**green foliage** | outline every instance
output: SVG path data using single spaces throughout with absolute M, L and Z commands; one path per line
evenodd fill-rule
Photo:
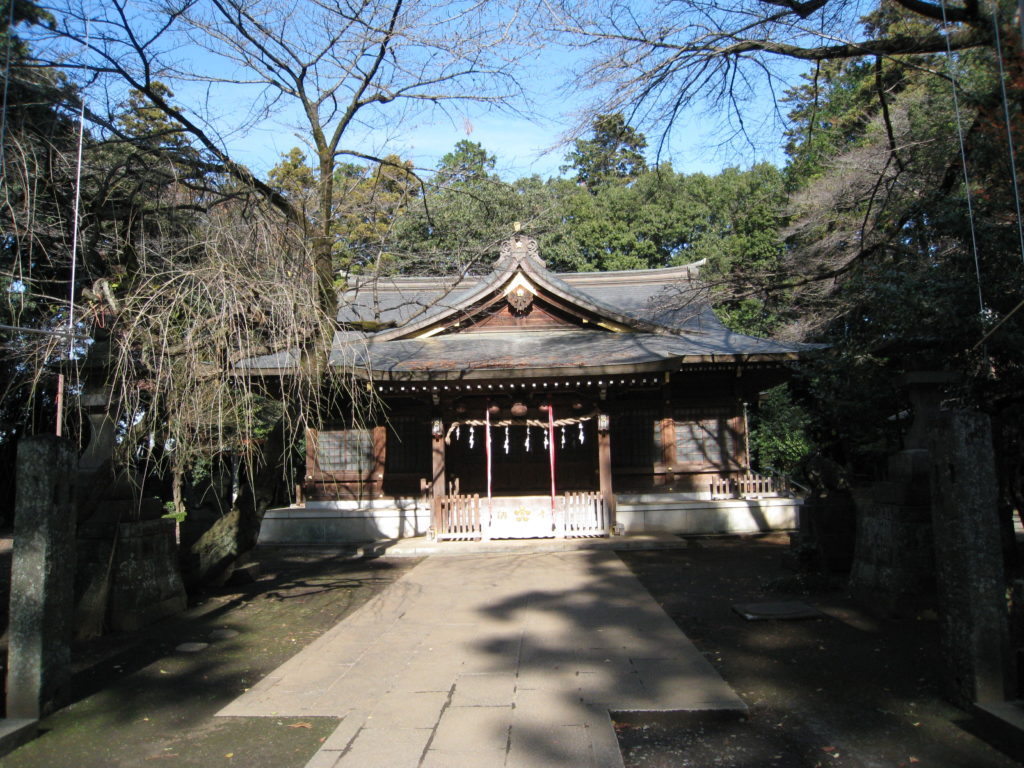
M 464 139 L 457 142 L 453 151 L 445 154 L 439 162 L 435 183 L 442 186 L 455 183 L 466 184 L 473 184 L 485 181 L 490 178 L 496 163 L 496 157 L 490 154 L 477 142 L 473 142 Z
M 381 162 L 362 165 L 349 163 L 337 165 L 333 173 L 331 214 L 334 224 L 331 228 L 332 258 L 336 289 L 343 286 L 346 275 L 376 269 L 394 260 L 390 251 L 397 222 L 407 208 L 420 194 L 420 184 L 413 171 L 413 164 L 395 155 L 388 155 Z M 269 173 L 268 180 L 272 187 L 284 195 L 299 213 L 304 225 L 304 237 L 311 238 L 320 228 L 320 202 L 318 197 L 323 191 L 318 171 L 309 165 L 305 153 L 293 147 Z
M 167 519 L 171 519 L 178 523 L 184 522 L 188 515 L 186 508 L 178 509 L 173 501 L 166 501 L 163 506 L 165 513 L 160 517 Z
M 821 447 L 859 474 L 877 473 L 886 454 L 902 447 L 898 414 L 907 407 L 895 382 L 901 372 L 929 369 L 960 371 L 965 384 L 950 397 L 996 415 L 996 440 L 1004 452 L 1020 454 L 1020 429 L 1012 408 L 1024 386 L 1021 354 L 1024 317 L 1013 313 L 1024 287 L 1014 206 L 1002 97 L 991 51 L 979 49 L 948 56 L 924 55 L 911 60 L 852 60 L 844 64 L 823 63 L 817 77 L 790 93 L 795 127 L 789 134 L 787 184 L 793 192 L 785 260 L 792 289 L 787 315 L 800 323 L 803 337 L 832 344 L 831 350 L 806 368 L 804 392 L 815 409 L 812 431 Z M 935 24 L 885 5 L 865 20 L 869 34 L 910 34 Z M 1016 144 L 1024 137 L 1018 117 L 1024 81 L 1020 56 L 1006 58 L 1008 99 Z M 959 117 L 968 165 L 970 202 L 964 180 L 957 124 Z M 1004 40 L 1018 39 L 1013 29 L 1004 29 Z M 986 338 L 999 320 L 1007 321 Z M 935 77 L 935 70 L 954 77 Z
M 592 128 L 593 138 L 575 140 L 573 149 L 566 158 L 567 164 L 560 170 L 575 172 L 575 182 L 586 187 L 592 192 L 608 184 L 625 184 L 631 182 L 648 168 L 642 151 L 647 147 L 646 137 L 627 124 L 622 113 L 598 115 L 594 120 Z
M 499 243 L 508 236 L 517 220 L 528 232 L 539 233 L 559 227 L 560 202 L 572 186 L 556 180 L 545 183 L 535 176 L 520 179 L 512 183 L 502 181 L 493 171 L 496 159 L 477 143 L 462 140 L 439 162 L 435 176 L 426 196 L 410 205 L 396 221 L 387 269 L 409 273 L 450 274 L 468 269 L 489 270 Z
M 779 385 L 764 393 L 751 420 L 750 444 L 760 471 L 767 473 L 773 471 L 788 476 L 799 475 L 804 461 L 811 453 L 813 448 L 809 432 L 811 419 L 805 408 L 794 402 L 787 385 Z

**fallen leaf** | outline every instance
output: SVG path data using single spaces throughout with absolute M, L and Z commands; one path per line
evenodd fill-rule
M 822 746 L 824 747 L 820 747 L 821 751 L 829 753 L 833 752 L 836 748 L 833 746 Z
M 913 756 L 909 756 L 909 762 L 912 763 L 916 763 L 920 762 L 919 759 Z
M 226 753 L 225 756 L 227 758 L 233 758 L 234 754 L 233 752 L 228 752 L 230 753 Z
M 311 723 L 305 722 L 301 722 L 288 725 L 289 728 L 302 728 L 311 729 L 312 727 Z

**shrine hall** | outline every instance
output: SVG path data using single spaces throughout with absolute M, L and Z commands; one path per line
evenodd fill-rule
M 346 408 L 344 399 L 306 439 L 306 469 L 297 504 L 267 512 L 260 539 L 268 543 L 330 543 L 428 535 L 437 540 L 587 537 L 654 531 L 689 533 L 757 531 L 794 527 L 800 503 L 780 480 L 751 472 L 747 414 L 761 392 L 784 381 L 804 347 L 733 333 L 716 318 L 699 275 L 701 264 L 635 271 L 559 273 L 549 271 L 534 239 L 518 233 L 503 244 L 488 275 L 353 279 L 339 297 L 339 325 L 329 362 L 357 380 L 349 385 L 371 396 L 362 408 Z

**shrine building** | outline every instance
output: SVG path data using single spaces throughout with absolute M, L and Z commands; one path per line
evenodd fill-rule
M 612 272 L 556 273 L 547 270 L 535 240 L 518 233 L 504 243 L 490 273 L 485 276 L 357 278 L 340 297 L 339 331 L 333 342 L 331 362 L 355 377 L 376 404 L 355 421 L 342 404 L 323 429 L 308 432 L 306 468 L 299 504 L 267 512 L 261 532 L 262 543 L 332 543 L 428 535 L 439 540 L 602 536 L 638 532 L 706 533 L 760 531 L 795 527 L 799 503 L 777 479 L 757 476 L 750 469 L 746 408 L 765 390 L 783 381 L 804 347 L 733 333 L 711 311 L 695 264 L 670 268 Z

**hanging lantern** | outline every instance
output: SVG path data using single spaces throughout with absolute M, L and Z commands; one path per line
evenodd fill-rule
M 515 402 L 511 407 L 511 415 L 516 418 L 522 418 L 526 416 L 528 411 L 527 407 L 524 403 L 520 402 Z
M 431 433 L 434 438 L 441 438 L 444 434 L 444 427 L 442 419 L 433 419 L 431 425 Z

